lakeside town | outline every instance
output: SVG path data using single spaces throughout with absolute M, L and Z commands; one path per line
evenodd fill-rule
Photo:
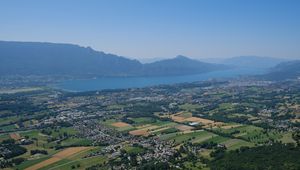
M 300 105 L 299 80 L 277 82 L 247 79 L 238 79 L 240 80 L 209 81 L 171 85 L 164 85 L 142 88 L 136 88 L 120 90 L 109 90 L 73 93 L 49 88 L 42 87 L 27 91 L 0 95 L 1 113 L 0 131 L 1 135 L 1 168 L 36 169 L 53 167 L 53 169 L 64 167 L 74 169 L 78 168 L 93 169 L 142 169 L 148 166 L 162 167 L 168 167 L 172 169 L 211 169 L 209 162 L 215 159 L 219 154 L 242 148 L 250 148 L 260 146 L 270 146 L 277 143 L 294 144 L 299 143 Z M 77 149 L 81 146 L 77 159 L 70 157 L 70 161 L 57 160 L 52 163 L 51 159 L 68 149 Z M 8 141 L 11 146 L 18 146 L 14 150 L 6 144 Z M 87 166 L 83 160 L 91 161 Z M 65 157 L 73 155 L 68 152 Z

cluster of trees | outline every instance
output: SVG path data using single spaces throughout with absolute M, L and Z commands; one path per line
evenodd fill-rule
M 73 169 L 80 168 L 80 164 L 75 165 L 77 166 L 73 165 L 72 164 L 71 169 Z
M 52 134 L 52 130 L 50 129 L 42 129 L 41 132 L 43 134 L 48 135 L 48 136 Z
M 22 158 L 14 158 L 27 152 L 27 149 L 17 144 L 16 144 L 14 139 L 6 139 L 8 140 L 3 140 L 0 144 L 0 146 L 2 149 L 0 153 L 0 158 L 2 157 L 5 159 L 0 159 L 0 169 L 4 168 L 13 167 L 14 165 L 18 165 L 24 161 L 26 159 Z M 13 158 L 15 159 L 10 159 Z
M 288 170 L 292 170 L 300 169 L 300 161 L 299 157 L 300 153 L 300 147 L 292 144 L 284 144 L 276 143 L 272 145 L 255 147 L 253 148 L 243 147 L 238 150 L 225 153 L 216 157 L 210 164 L 211 170 L 251 170 L 264 169 L 281 170 L 283 169 Z
M 155 117 L 152 113 L 159 112 L 163 111 L 161 107 L 162 106 L 166 106 L 166 103 L 164 102 L 148 102 L 146 103 L 130 103 L 134 106 L 125 108 L 125 111 L 129 113 L 127 115 L 130 117 Z
M 212 149 L 218 146 L 218 144 L 212 141 L 209 142 L 197 143 L 192 144 L 195 146 L 199 146 L 197 147 L 208 149 Z
M 26 160 L 23 158 L 16 158 L 14 159 L 4 159 L 0 160 L 0 169 L 4 169 L 7 168 L 15 166 L 13 165 L 18 165 L 22 163 L 22 162 Z
M 33 113 L 39 112 L 46 109 L 43 105 L 37 105 L 33 103 L 23 94 L 12 94 L 11 96 L 7 95 L 1 95 L 1 100 L 2 102 L 0 106 L 0 110 L 7 110 L 11 112 L 7 114 L 1 114 L 0 117 L 6 117 L 18 115 L 33 115 Z
M 213 151 L 210 153 L 210 156 L 215 158 L 216 159 L 222 158 L 224 156 L 226 149 L 226 147 L 219 147 L 217 148 Z
M 226 114 L 222 113 L 223 114 L 219 114 L 205 115 L 201 117 L 209 119 L 216 121 L 227 122 L 233 122 L 245 124 L 251 124 L 251 121 L 249 121 L 247 116 L 233 117 L 228 117 Z M 239 113 L 241 113 L 240 111 Z
M 9 159 L 23 154 L 27 152 L 27 149 L 21 146 L 16 144 L 14 139 L 9 139 L 2 141 L 0 145 L 0 147 L 2 147 L 9 151 L 9 152 L 0 153 L 2 157 L 6 158 L 4 159 Z
M 32 150 L 30 151 L 31 155 L 34 155 L 39 153 L 40 154 L 48 155 L 48 152 L 45 150 L 41 150 L 35 149 L 37 150 Z
M 292 138 L 296 141 L 298 146 L 300 145 L 300 131 L 297 131 L 292 134 Z
M 191 163 L 191 166 L 196 169 L 201 169 L 203 168 L 198 165 L 195 165 L 199 162 L 204 163 L 202 164 L 206 164 L 210 161 L 208 159 L 202 156 L 198 157 L 197 153 L 202 147 L 210 147 L 207 145 L 211 145 L 215 146 L 215 144 L 211 143 L 202 144 L 198 143 L 185 142 L 184 144 L 180 146 L 178 152 L 176 152 L 173 156 L 169 157 L 171 158 L 167 161 L 173 165 L 179 166 L 180 167 L 184 169 L 189 169 L 191 168 L 187 166 L 186 163 Z M 171 168 L 174 169 L 174 167 Z

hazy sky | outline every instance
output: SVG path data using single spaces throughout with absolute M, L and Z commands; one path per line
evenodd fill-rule
M 300 58 L 300 0 L 179 0 L 0 0 L 0 40 L 31 41 L 40 41 L 72 43 L 91 47 L 97 50 L 135 58 L 171 57 L 181 54 L 195 58 L 226 57 L 245 55 L 251 55 Z

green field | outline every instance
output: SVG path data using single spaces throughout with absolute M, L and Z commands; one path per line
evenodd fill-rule
M 212 133 L 205 131 L 196 131 L 198 132 L 194 132 L 183 134 L 185 133 L 180 132 L 172 133 L 159 136 L 160 139 L 163 140 L 175 140 L 173 141 L 177 144 L 181 144 L 181 143 L 189 141 L 197 143 L 201 143 L 201 142 L 209 139 L 216 135 Z
M 224 137 L 220 136 L 213 136 L 213 137 L 207 140 L 206 140 L 202 142 L 207 142 L 207 143 L 211 142 L 218 143 L 219 144 L 228 140 L 229 138 Z
M 4 141 L 2 140 L 10 139 L 10 136 L 7 134 L 0 134 L 0 142 Z
M 132 126 L 128 126 L 124 127 L 118 127 L 120 128 L 114 127 L 114 128 L 119 131 L 123 132 L 132 131 L 130 130 L 135 130 L 136 128 Z
M 93 142 L 87 139 L 74 137 L 70 137 L 72 138 L 69 138 L 65 140 L 64 139 L 61 143 L 62 146 L 86 146 L 93 144 L 91 143 Z
M 9 117 L 5 117 L 0 119 L 0 126 L 12 123 L 17 121 L 18 120 L 20 119 L 16 116 L 11 116 Z
M 190 104 L 186 103 L 186 104 L 181 105 L 178 107 L 182 110 L 189 111 L 194 111 L 199 108 L 201 108 L 201 106 L 196 104 Z
M 275 130 L 270 130 L 266 131 L 263 129 L 262 128 L 251 125 L 242 125 L 242 126 L 230 128 L 229 129 L 215 128 L 212 130 L 214 131 L 233 135 L 234 137 L 243 139 L 258 144 L 267 142 L 270 140 L 280 140 L 278 139 L 282 138 L 282 134 L 279 132 Z
M 181 113 L 176 116 L 178 116 L 186 118 L 192 117 L 192 113 L 187 111 L 182 111 L 184 112 L 179 112 Z
M 84 157 L 89 154 L 93 152 L 98 151 L 102 149 L 101 147 L 97 147 L 86 151 L 80 152 L 78 153 L 63 159 L 50 165 L 44 167 L 41 169 L 55 169 L 59 170 L 59 169 L 63 170 L 68 169 L 72 169 L 72 166 L 74 166 L 78 169 L 86 169 L 84 168 L 100 163 L 104 163 L 102 162 L 106 161 L 106 157 L 102 156 L 93 157 L 85 158 Z M 50 158 L 51 156 L 60 151 L 56 151 L 52 153 L 51 154 L 42 156 L 42 157 L 31 160 L 28 160 L 17 166 L 16 168 L 20 169 L 24 169 L 26 168 L 34 165 Z M 79 164 L 79 168 L 78 166 Z
M 17 130 L 17 126 L 14 124 L 10 124 L 12 125 L 8 125 L 0 127 L 1 130 L 4 131 L 13 131 Z
M 105 125 L 106 126 L 113 128 L 115 127 L 110 124 L 114 123 L 118 121 L 115 119 L 109 119 L 104 121 L 102 120 L 101 119 L 100 123 Z
M 283 134 L 281 139 L 280 140 L 281 142 L 286 143 L 295 143 L 295 141 L 292 137 L 292 133 L 290 132 Z
M 252 143 L 248 142 L 238 139 L 230 139 L 228 140 L 227 140 L 221 143 L 222 144 L 224 144 L 227 148 L 229 150 L 234 150 L 239 148 L 243 146 L 253 147 L 255 145 Z
M 48 155 L 47 156 L 43 156 L 43 157 L 31 160 L 27 160 L 22 163 L 21 164 L 16 166 L 16 169 L 24 169 L 33 165 L 41 162 L 50 158 L 52 156 Z

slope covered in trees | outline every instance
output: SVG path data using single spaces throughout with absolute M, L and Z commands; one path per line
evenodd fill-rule
M 272 145 L 266 146 L 262 146 L 251 148 L 242 148 L 238 150 L 229 152 L 224 154 L 221 158 L 215 160 L 210 163 L 212 170 L 264 170 L 268 169 L 277 170 L 293 170 L 300 169 L 300 161 L 299 157 L 300 153 L 300 148 L 298 145 L 297 147 L 292 144 L 287 144 L 285 145 L 277 143 Z

